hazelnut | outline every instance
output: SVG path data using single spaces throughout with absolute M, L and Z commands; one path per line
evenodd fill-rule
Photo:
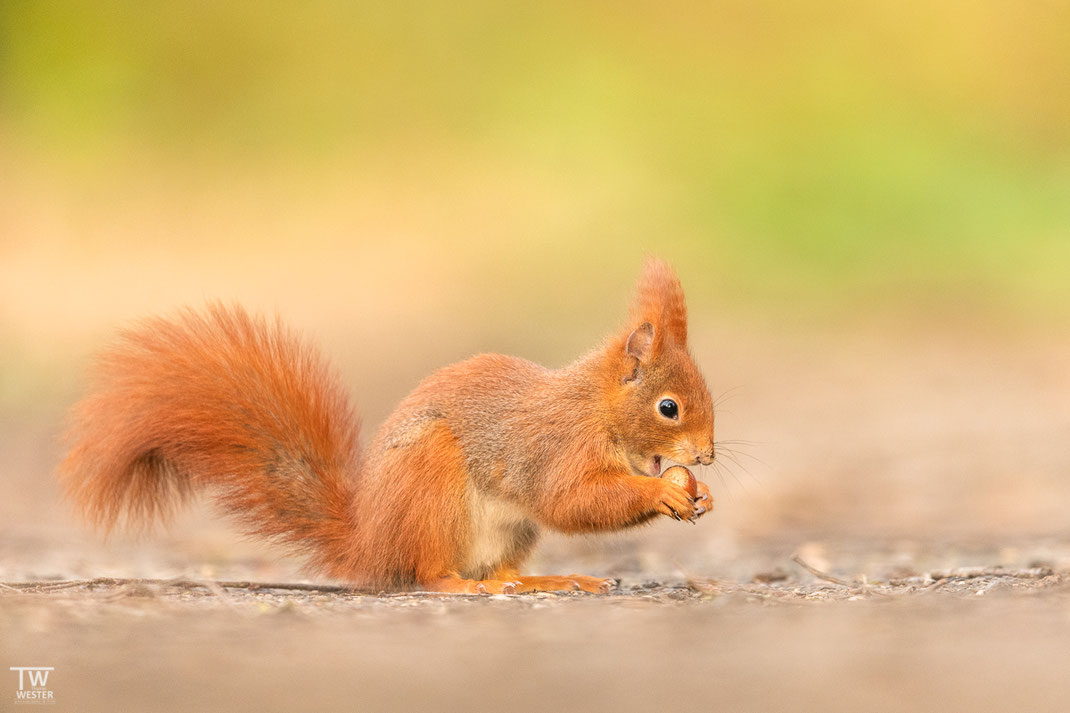
M 697 480 L 688 468 L 681 466 L 672 466 L 662 473 L 661 478 L 672 482 L 685 490 L 691 498 L 695 498 L 697 494 Z

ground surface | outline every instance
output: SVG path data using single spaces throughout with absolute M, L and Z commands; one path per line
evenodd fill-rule
M 579 594 L 510 596 L 357 595 L 340 592 L 159 580 L 64 582 L 6 590 L 0 605 L 4 660 L 17 656 L 20 665 L 53 665 L 57 710 L 415 710 L 468 711 L 490 705 L 503 710 L 876 710 L 1065 711 L 1070 640 L 1070 573 L 1038 568 L 1022 571 L 962 570 L 853 587 L 788 575 L 786 580 L 740 584 L 714 581 L 626 584 L 609 596 Z

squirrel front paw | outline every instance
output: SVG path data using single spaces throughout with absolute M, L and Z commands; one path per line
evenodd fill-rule
M 695 508 L 692 521 L 696 520 L 704 514 L 713 510 L 714 505 L 714 501 L 707 485 L 701 481 L 697 481 L 696 484 Z
M 677 520 L 692 520 L 696 509 L 695 502 L 682 487 L 670 481 L 658 479 L 653 481 L 658 486 L 657 501 L 655 508 L 658 512 Z

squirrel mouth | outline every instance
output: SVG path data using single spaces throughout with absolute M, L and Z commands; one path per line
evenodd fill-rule
M 631 470 L 634 474 L 639 475 L 656 478 L 660 477 L 662 469 L 662 458 L 659 454 L 642 459 L 638 456 L 630 456 L 627 460 Z
M 661 463 L 662 459 L 660 455 L 655 455 L 648 461 L 647 474 L 653 477 L 659 477 L 661 472 Z

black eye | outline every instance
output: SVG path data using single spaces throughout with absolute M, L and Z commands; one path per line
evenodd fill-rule
M 667 418 L 674 419 L 678 419 L 678 407 L 675 401 L 671 399 L 664 399 L 659 402 L 658 408 L 660 413 Z

